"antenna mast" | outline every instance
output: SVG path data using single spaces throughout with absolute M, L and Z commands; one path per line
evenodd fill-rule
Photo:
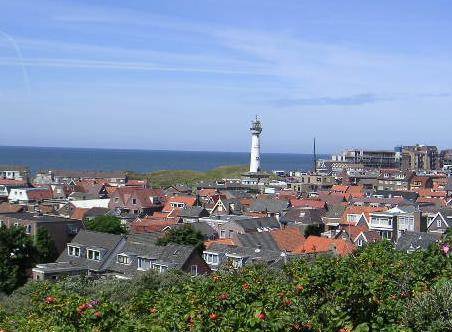
M 313 148 L 314 164 L 314 171 L 316 174 L 317 170 L 317 164 L 316 147 L 316 139 L 314 136 L 313 144 Z

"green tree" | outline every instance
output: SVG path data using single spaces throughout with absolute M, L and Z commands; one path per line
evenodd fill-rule
M 119 218 L 111 216 L 98 216 L 92 220 L 85 222 L 85 225 L 88 230 L 114 234 L 126 234 L 127 230 L 124 225 L 121 224 L 121 220 Z
M 35 240 L 35 244 L 37 255 L 37 263 L 46 263 L 53 262 L 58 257 L 58 253 L 53 240 L 46 229 L 40 228 L 37 233 Z
M 312 235 L 316 236 L 320 236 L 321 234 L 324 230 L 324 226 L 322 225 L 317 225 L 311 224 L 306 227 L 304 231 L 304 237 L 307 238 L 307 237 Z
M 7 228 L 1 225 L 0 230 L 0 291 L 9 294 L 27 281 L 27 270 L 31 268 L 34 264 L 36 255 L 36 251 L 33 245 L 32 240 L 25 232 L 24 227 L 15 227 Z
M 201 252 L 204 250 L 204 243 L 203 245 L 204 238 L 201 232 L 197 231 L 191 225 L 187 224 L 180 227 L 172 228 L 166 232 L 164 236 L 158 239 L 157 245 L 163 246 L 172 243 L 186 245 L 191 245 L 195 246 L 198 251 Z

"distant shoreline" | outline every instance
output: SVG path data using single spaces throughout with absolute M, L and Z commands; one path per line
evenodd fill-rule
M 165 170 L 181 170 L 205 172 L 221 166 L 236 165 L 249 165 L 250 156 L 249 152 L 217 152 L 191 151 L 139 150 L 72 148 L 18 147 L 0 146 L 0 164 L 9 165 L 21 165 L 29 167 L 32 172 L 49 169 L 76 170 L 99 171 L 127 171 L 139 173 L 147 173 Z M 310 170 L 313 166 L 313 155 L 307 154 L 262 153 L 261 157 L 263 170 L 269 171 L 276 170 Z M 329 158 L 329 155 L 318 155 L 318 158 Z

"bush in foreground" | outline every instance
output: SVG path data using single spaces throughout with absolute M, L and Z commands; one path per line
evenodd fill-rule
M 442 311 L 441 318 L 431 317 L 421 315 L 428 302 L 444 306 L 450 293 L 452 271 L 450 254 L 442 250 L 442 246 L 435 245 L 427 252 L 408 254 L 395 251 L 389 243 L 381 242 L 370 246 L 350 256 L 342 258 L 322 257 L 313 262 L 301 260 L 291 262 L 282 271 L 259 265 L 252 266 L 237 272 L 217 273 L 207 277 L 192 277 L 175 271 L 162 275 L 150 273 L 131 281 L 113 280 L 94 281 L 82 278 L 69 278 L 59 283 L 43 282 L 29 283 L 4 301 L 0 311 L 0 327 L 7 330 L 40 331 L 78 331 L 82 330 L 113 331 L 249 331 L 257 330 L 278 331 L 411 331 L 421 330 L 440 331 L 451 318 L 450 311 Z

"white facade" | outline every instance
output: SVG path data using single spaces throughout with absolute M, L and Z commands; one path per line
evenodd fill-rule
M 28 190 L 30 190 L 30 188 L 13 188 L 12 190 L 11 188 L 9 195 L 8 194 L 8 199 L 10 203 L 27 203 L 29 200 L 28 194 Z
M 250 167 L 250 173 L 256 173 L 260 171 L 260 135 L 262 131 L 261 123 L 256 116 L 256 120 L 252 121 L 252 125 L 250 129 L 252 136 L 251 152 Z

